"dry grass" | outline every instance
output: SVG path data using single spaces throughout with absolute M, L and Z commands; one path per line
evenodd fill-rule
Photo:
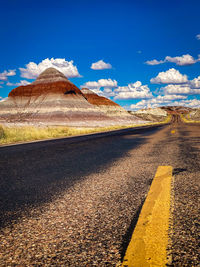
M 109 131 L 134 127 L 159 124 L 167 123 L 171 120 L 169 116 L 165 121 L 157 123 L 134 124 L 128 125 L 123 126 L 125 125 L 118 126 L 120 125 L 113 126 L 94 128 L 82 128 L 64 127 L 60 126 L 52 127 L 45 126 L 47 127 L 25 126 L 17 126 L 13 127 L 5 126 L 0 125 L 0 144 L 6 144 L 24 142 L 38 140 L 57 138 L 70 136 L 74 136 L 92 133 Z
M 182 113 L 181 115 L 181 119 L 186 123 L 200 123 L 200 121 L 196 121 L 191 119 L 189 114 L 183 115 Z

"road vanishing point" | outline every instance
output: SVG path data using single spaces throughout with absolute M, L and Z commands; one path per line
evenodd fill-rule
M 117 266 L 199 266 L 199 223 L 200 161 L 200 124 L 183 123 L 178 115 L 173 115 L 171 123 L 164 125 L 151 126 L 118 131 L 105 135 L 96 135 L 84 138 L 66 138 L 47 141 L 0 147 L 0 266 Z

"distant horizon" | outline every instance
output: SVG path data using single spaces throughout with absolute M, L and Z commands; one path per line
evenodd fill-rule
M 54 67 L 64 73 L 66 77 L 80 89 L 85 87 L 116 102 L 127 110 L 133 110 L 166 106 L 184 106 L 194 108 L 200 107 L 200 54 L 199 50 L 200 42 L 200 31 L 198 13 L 200 4 L 195 1 L 178 0 L 163 2 L 156 0 L 150 2 L 146 0 L 140 1 L 120 0 L 100 1 L 82 0 L 68 1 L 61 0 L 56 2 L 52 1 L 31 1 L 20 0 L 16 2 L 7 1 L 1 4 L 0 17 L 2 27 L 0 49 L 1 64 L 0 73 L 0 99 L 6 98 L 12 89 L 21 85 L 26 85 L 33 81 L 45 68 Z

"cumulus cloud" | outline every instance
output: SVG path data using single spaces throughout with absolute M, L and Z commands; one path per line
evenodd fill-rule
M 81 88 L 84 88 L 85 87 L 89 89 L 95 89 L 103 87 L 110 88 L 118 87 L 117 86 L 117 81 L 115 80 L 113 80 L 109 78 L 110 79 L 101 79 L 97 81 L 89 81 L 82 85 Z
M 196 78 L 190 81 L 189 81 L 185 84 L 170 84 L 166 86 L 161 88 L 161 90 L 165 92 L 167 94 L 186 94 L 190 95 L 195 94 L 200 94 L 200 76 Z
M 151 106 L 152 105 L 148 104 L 148 101 L 144 100 L 139 101 L 138 103 L 130 105 L 130 109 L 133 110 L 137 110 L 146 108 L 150 108 Z
M 188 96 L 180 95 L 163 95 L 165 96 L 158 95 L 156 99 L 162 103 L 163 102 L 172 101 L 170 100 L 186 99 L 187 97 Z
M 200 104 L 200 100 L 194 99 L 190 99 L 192 100 L 182 100 L 171 102 L 166 103 L 166 102 L 161 104 L 163 104 L 167 106 L 173 105 L 176 106 L 184 106 L 192 108 L 199 108 Z M 135 104 L 133 104 L 129 107 L 133 110 L 136 110 L 146 108 L 155 108 L 161 106 L 163 106 L 159 103 L 156 103 L 156 101 L 146 100 L 142 100 Z
M 24 86 L 30 84 L 30 82 L 26 80 L 22 80 L 18 83 L 14 83 L 8 82 L 5 84 L 8 86 Z
M 145 63 L 149 65 L 155 65 L 162 64 L 168 62 L 175 63 L 176 65 L 183 66 L 195 64 L 195 63 L 200 61 L 199 56 L 198 59 L 194 59 L 191 55 L 187 54 L 185 55 L 173 57 L 169 56 L 166 56 L 164 60 L 161 60 L 159 61 L 155 59 L 154 60 L 146 61 Z
M 151 79 L 150 82 L 156 84 L 179 84 L 186 83 L 188 82 L 187 75 L 183 75 L 177 70 L 173 68 L 172 68 L 165 72 L 160 72 L 156 77 Z
M 151 60 L 144 62 L 148 65 L 157 65 L 165 63 L 165 61 L 161 60 L 159 61 L 155 59 L 153 60 Z
M 87 88 L 91 90 L 95 93 L 101 96 L 109 97 L 114 96 L 115 96 L 115 94 L 112 89 L 112 88 L 116 88 L 118 85 L 116 80 L 113 80 L 109 78 L 110 79 L 101 79 L 97 81 L 89 81 L 80 86 L 82 87 L 80 88 Z
M 171 62 L 176 64 L 180 66 L 189 65 L 195 64 L 198 60 L 195 60 L 191 55 L 187 54 L 186 55 L 173 57 L 167 56 L 165 59 L 166 62 Z
M 153 99 L 144 100 L 144 99 L 135 104 L 133 104 L 130 106 L 131 110 L 145 109 L 148 108 L 156 108 L 163 105 L 163 104 L 167 105 L 166 104 L 170 102 L 168 101 L 164 101 L 164 100 L 162 101 L 155 98 L 151 98 Z
M 110 63 L 106 63 L 102 60 L 100 60 L 98 61 L 94 63 L 93 62 L 90 68 L 94 70 L 97 70 L 110 69 L 112 68 L 112 65 Z
M 200 40 L 200 34 L 197 34 L 196 36 L 197 40 Z
M 81 89 L 85 87 L 100 95 L 107 97 L 114 97 L 114 99 L 134 99 L 143 98 L 143 99 L 152 97 L 152 92 L 151 94 L 150 90 L 147 85 L 141 85 L 143 84 L 139 81 L 129 84 L 126 86 L 118 86 L 117 82 L 116 80 L 106 79 L 101 79 L 97 81 L 91 81 L 87 82 L 81 86 Z
M 198 76 L 198 77 L 190 81 L 190 87 L 196 89 L 198 89 L 199 88 L 200 90 L 200 76 Z
M 0 73 L 0 80 L 5 81 L 7 81 L 9 76 L 13 76 L 16 75 L 16 70 L 10 70 L 6 71 L 6 69 L 4 72 Z
M 66 61 L 65 58 L 50 58 L 52 59 L 47 58 L 38 64 L 37 64 L 33 62 L 28 62 L 30 63 L 26 64 L 26 68 L 19 68 L 19 69 L 21 73 L 21 77 L 29 79 L 34 79 L 42 72 L 46 69 L 50 67 L 56 68 L 57 69 L 63 73 L 67 78 L 80 77 L 81 77 L 76 66 L 73 65 L 73 61 Z
M 173 104 L 177 106 L 184 106 L 192 108 L 199 108 L 200 104 L 200 100 L 194 99 L 190 99 L 192 100 L 185 100 L 179 101 L 175 101 Z
M 190 94 L 191 89 L 190 88 L 188 84 L 184 85 L 182 85 L 170 84 L 162 88 L 163 91 L 168 94 Z
M 118 88 L 114 90 L 116 94 L 117 95 L 113 98 L 116 99 L 136 99 L 143 98 L 143 99 L 152 97 L 152 92 L 151 94 L 150 90 L 147 85 L 141 85 L 143 84 L 139 81 L 137 81 L 137 82 L 129 84 L 126 86 L 118 87 Z
M 188 96 L 174 95 L 166 95 L 162 96 L 160 95 L 156 97 L 152 97 L 151 99 L 142 100 L 135 104 L 133 104 L 129 107 L 133 110 L 135 110 L 147 108 L 155 108 L 161 106 L 174 104 L 175 103 L 171 101 L 179 100 L 181 101 L 186 99 L 187 97 Z
M 104 88 L 103 93 L 104 96 L 107 97 L 114 97 L 115 96 L 115 92 L 110 88 Z

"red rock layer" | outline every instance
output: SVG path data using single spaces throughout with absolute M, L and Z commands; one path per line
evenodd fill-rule
M 109 99 L 106 98 L 102 96 L 100 96 L 94 93 L 84 93 L 84 95 L 87 100 L 90 104 L 97 105 L 103 105 L 114 106 L 121 107 L 116 103 L 114 102 Z M 83 88 L 82 90 L 84 90 Z
M 29 97 L 36 96 L 45 95 L 49 93 L 62 94 L 81 95 L 83 96 L 82 92 L 78 89 L 75 85 L 68 81 L 64 82 L 65 81 L 59 81 L 55 82 L 47 83 L 36 84 L 32 84 L 24 86 L 21 86 L 14 89 L 9 93 L 9 97 L 14 97 L 18 96 Z

